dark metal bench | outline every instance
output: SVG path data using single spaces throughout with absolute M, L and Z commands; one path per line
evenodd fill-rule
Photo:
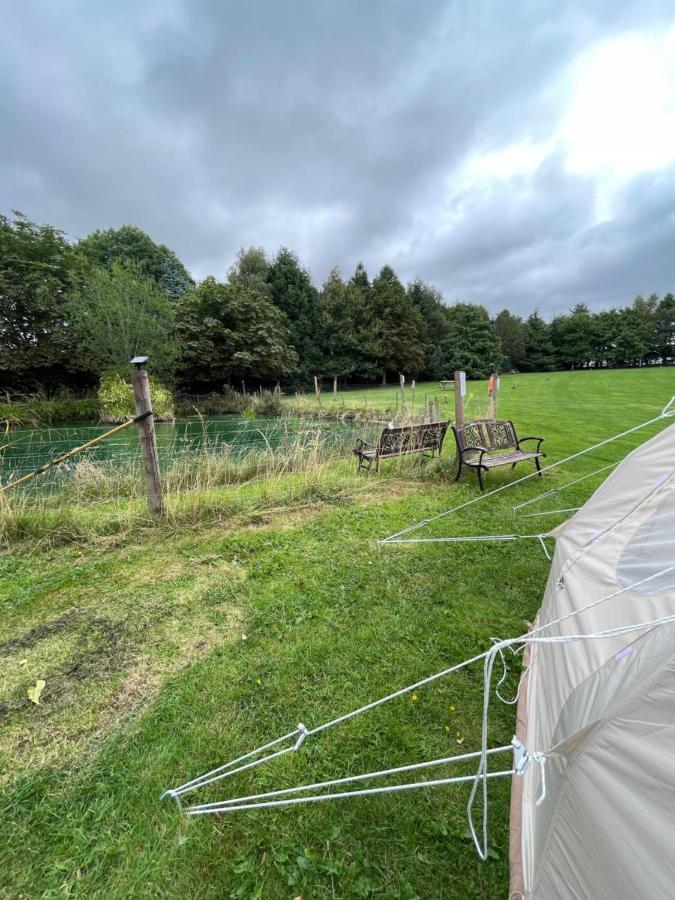
M 359 438 L 353 452 L 359 459 L 357 471 L 364 469 L 369 472 L 375 462 L 375 472 L 379 471 L 379 465 L 380 459 L 400 456 L 415 453 L 419 453 L 432 457 L 441 452 L 443 442 L 449 422 L 438 422 L 434 423 L 395 427 L 388 427 L 384 429 L 376 445 Z
M 539 458 L 546 456 L 540 449 L 544 438 L 528 436 L 518 439 L 512 420 L 493 420 L 485 419 L 466 423 L 459 427 L 453 426 L 458 452 L 458 471 L 455 481 L 459 480 L 464 465 L 476 469 L 480 488 L 484 489 L 482 472 L 505 465 L 515 466 L 518 462 L 533 459 L 541 477 Z M 521 445 L 527 441 L 537 441 L 536 450 L 523 450 Z

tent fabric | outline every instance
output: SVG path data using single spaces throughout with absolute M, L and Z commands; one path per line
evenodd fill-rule
M 532 764 L 518 780 L 523 785 L 512 793 L 512 896 L 529 898 L 661 898 L 675 894 L 675 853 L 671 852 L 675 828 L 675 627 L 665 624 L 625 635 L 555 644 L 532 644 L 529 672 L 521 695 L 519 736 L 529 750 L 545 753 L 545 801 L 536 806 L 541 789 L 541 767 Z M 625 589 L 675 563 L 675 426 L 670 426 L 627 457 L 575 516 L 553 531 L 557 545 L 536 627 L 580 610 L 603 596 L 622 590 L 612 599 L 552 626 L 544 635 L 586 635 L 675 614 L 675 572 Z

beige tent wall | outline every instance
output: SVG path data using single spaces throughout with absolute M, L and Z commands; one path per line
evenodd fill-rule
M 647 670 L 642 662 L 641 631 L 625 636 L 563 644 L 533 645 L 524 716 L 527 750 L 547 752 L 556 744 L 564 748 L 546 762 L 546 800 L 538 807 L 534 804 L 540 792 L 540 767 L 532 764 L 522 779 L 520 804 L 521 836 L 513 854 L 522 866 L 524 896 L 551 899 L 558 897 L 606 897 L 664 896 L 643 891 L 650 870 L 653 885 L 662 877 L 675 877 L 663 854 L 633 855 L 630 837 L 637 828 L 663 828 L 669 820 L 671 839 L 675 842 L 675 803 L 662 815 L 641 801 L 642 781 L 628 777 L 623 755 L 630 746 L 634 754 L 642 736 L 660 748 L 660 735 L 670 735 L 663 747 L 663 765 L 650 769 L 648 777 L 657 779 L 660 796 L 668 796 L 675 778 L 675 741 L 672 734 L 675 712 L 663 684 L 660 688 L 639 676 Z M 670 427 L 627 457 L 577 515 L 556 531 L 556 550 L 537 625 L 577 611 L 605 595 L 622 590 L 643 568 L 646 574 L 675 561 L 675 528 L 663 529 L 675 507 L 675 426 Z M 586 635 L 675 613 L 675 592 L 661 581 L 625 592 L 587 612 L 556 625 L 548 634 Z M 621 874 L 619 882 L 625 886 L 642 883 L 643 893 L 602 893 L 611 867 Z M 670 672 L 671 651 L 675 653 L 674 632 L 660 627 L 666 646 L 661 648 L 661 672 Z M 636 710 L 656 704 L 644 721 L 649 723 L 645 736 Z M 627 824 L 619 826 L 611 809 L 620 810 Z M 631 701 L 629 718 L 622 718 L 622 704 Z M 593 724 L 602 697 L 602 724 Z M 618 580 L 622 568 L 631 573 L 629 582 Z M 631 567 L 630 552 L 637 543 L 639 552 Z M 604 869 L 590 863 L 590 858 L 606 861 Z M 601 786 L 600 792 L 589 790 L 589 779 Z M 655 834 L 653 847 L 661 846 Z M 643 846 L 643 836 L 633 844 Z M 578 845 L 583 836 L 585 851 Z M 653 875 L 655 865 L 661 874 Z

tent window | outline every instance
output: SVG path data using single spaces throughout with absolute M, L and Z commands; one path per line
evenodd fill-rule
M 617 579 L 621 586 L 625 587 L 656 574 L 663 569 L 675 564 L 675 492 L 670 491 L 654 514 L 640 526 L 626 546 L 619 560 L 616 571 Z M 655 594 L 672 588 L 675 584 L 675 572 L 669 572 L 635 588 L 635 592 L 643 594 Z

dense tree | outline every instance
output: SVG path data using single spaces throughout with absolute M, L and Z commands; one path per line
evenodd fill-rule
M 564 368 L 578 368 L 588 364 L 593 357 L 593 335 L 592 320 L 588 307 L 582 303 L 578 303 L 567 316 L 556 316 L 551 325 L 551 338 L 558 363 Z
M 445 375 L 449 375 L 455 370 L 464 370 L 469 378 L 485 377 L 491 370 L 498 368 L 502 354 L 500 343 L 486 309 L 482 306 L 474 304 L 457 303 L 447 308 L 448 327 L 448 335 L 443 343 L 443 355 L 442 359 Z
M 196 288 L 186 293 L 180 301 L 177 310 L 177 328 L 181 352 L 180 374 L 182 383 L 193 388 L 220 389 L 224 383 L 238 383 L 241 378 L 264 380 L 276 379 L 294 371 L 298 359 L 290 345 L 288 332 L 283 314 L 271 302 L 265 292 L 249 284 L 235 272 L 227 283 L 221 283 L 212 277 L 207 278 Z
M 374 367 L 381 372 L 384 384 L 388 372 L 404 372 L 417 373 L 423 366 L 428 349 L 425 339 L 425 324 L 419 311 L 415 308 L 401 283 L 390 266 L 385 265 L 373 282 L 369 292 L 366 308 L 368 323 L 368 343 Z
M 500 341 L 502 350 L 502 368 L 521 370 L 525 357 L 525 327 L 521 318 L 512 314 L 506 309 L 499 313 L 495 320 L 495 331 Z
M 555 367 L 554 353 L 550 338 L 550 327 L 539 314 L 538 310 L 535 310 L 524 323 L 524 358 L 521 364 L 522 371 L 548 371 Z
M 442 377 L 442 365 L 440 361 L 442 357 L 442 344 L 448 333 L 448 322 L 445 305 L 441 293 L 418 278 L 407 287 L 408 296 L 413 306 L 419 313 L 422 319 L 424 327 L 421 337 L 427 348 L 425 359 L 422 366 L 422 373 L 433 378 Z
M 319 292 L 294 253 L 283 247 L 271 262 L 262 248 L 241 250 L 223 285 L 210 277 L 196 288 L 176 254 L 133 226 L 97 231 L 73 247 L 61 232 L 49 225 L 36 225 L 17 212 L 12 218 L 0 216 L 0 386 L 19 391 L 65 386 L 90 387 L 103 369 L 126 362 L 138 351 L 150 354 L 155 371 L 170 380 L 178 356 L 182 384 L 215 388 L 242 377 L 261 385 L 281 377 L 289 388 L 311 386 L 313 375 L 338 376 L 351 380 L 369 380 L 403 372 L 419 377 L 443 377 L 459 366 L 473 378 L 499 366 L 512 366 L 522 371 L 544 371 L 556 368 L 630 366 L 672 362 L 675 355 L 675 296 L 638 296 L 626 307 L 591 313 L 584 303 L 546 323 L 536 310 L 525 320 L 503 309 L 492 323 L 484 307 L 463 303 L 446 306 L 440 293 L 418 278 L 404 289 L 391 267 L 385 266 L 372 284 L 361 262 L 346 283 L 334 269 Z
M 52 226 L 35 224 L 16 211 L 12 220 L 0 215 L 0 376 L 5 384 L 25 389 L 64 379 L 64 366 L 70 367 L 65 341 L 67 325 L 64 319 L 63 303 L 66 292 L 81 281 L 84 267 L 63 234 Z
M 320 329 L 320 315 L 317 290 L 313 285 L 308 271 L 301 266 L 296 255 L 286 248 L 281 248 L 269 267 L 267 277 L 270 287 L 272 302 L 286 315 L 290 336 L 290 341 L 298 356 L 298 368 L 296 378 L 299 383 L 308 383 L 315 374 L 320 374 L 322 367 Z
M 140 271 L 155 281 L 169 296 L 172 300 L 178 300 L 193 283 L 189 274 L 174 252 L 162 244 L 156 244 L 142 229 L 129 225 L 125 225 L 117 229 L 97 230 L 79 242 L 78 249 L 83 256 L 96 266 L 110 267 L 116 262 L 133 262 L 138 266 Z
M 323 286 L 319 298 L 321 349 L 323 363 L 322 374 L 329 376 L 367 377 L 371 364 L 365 326 L 362 293 L 353 282 L 343 282 L 337 269 L 333 269 Z
M 670 357 L 675 356 L 675 297 L 672 293 L 668 293 L 659 301 L 655 316 L 655 343 L 656 351 L 664 365 Z
M 127 366 L 133 356 L 141 354 L 150 356 L 153 372 L 169 383 L 173 380 L 177 357 L 177 349 L 174 331 L 175 305 L 155 282 L 146 276 L 137 264 L 115 262 L 108 268 L 95 268 L 89 272 L 81 287 L 71 290 L 68 295 L 65 310 L 69 324 L 68 333 L 71 352 L 81 369 L 99 376 L 106 370 L 120 366 Z

